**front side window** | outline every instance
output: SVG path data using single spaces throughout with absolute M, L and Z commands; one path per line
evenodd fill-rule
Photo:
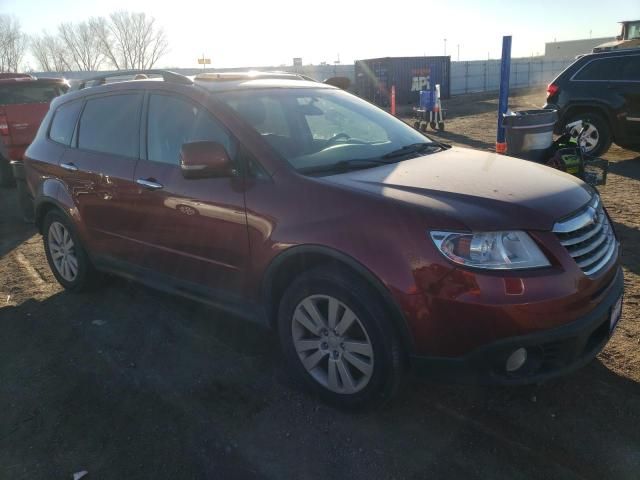
M 219 122 L 206 111 L 190 102 L 174 96 L 155 94 L 150 96 L 148 113 L 147 154 L 149 160 L 159 162 L 178 165 L 180 150 L 183 144 L 200 141 L 214 141 L 224 145 L 230 157 L 234 158 L 235 148 L 229 135 Z
M 50 139 L 58 143 L 68 146 L 70 145 L 78 116 L 82 106 L 82 101 L 75 101 L 61 106 L 55 111 L 49 134 Z
M 142 94 L 130 94 L 112 95 L 88 100 L 82 113 L 79 125 L 78 148 L 104 153 L 135 158 L 138 157 L 140 138 L 139 128 L 140 122 L 140 111 L 142 103 Z
M 401 160 L 413 155 L 442 148 L 406 124 L 378 108 L 344 91 L 324 88 L 292 88 L 288 89 L 259 89 L 220 93 L 220 99 L 233 109 L 244 121 L 252 127 L 285 159 L 295 168 L 304 173 L 330 172 L 333 165 L 339 169 L 348 164 L 357 168 L 367 168 L 378 164 Z

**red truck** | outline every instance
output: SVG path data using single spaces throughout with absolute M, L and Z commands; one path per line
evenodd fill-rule
M 42 120 L 48 111 L 51 100 L 67 91 L 69 86 L 66 80 L 55 78 L 37 78 L 28 74 L 10 73 L 0 73 L 0 186 L 12 186 L 15 181 L 10 165 L 10 161 L 21 161 L 26 149 L 34 138 Z

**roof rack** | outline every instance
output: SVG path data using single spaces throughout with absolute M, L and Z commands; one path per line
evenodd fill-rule
M 290 79 L 299 80 L 308 79 L 298 73 L 281 72 L 279 71 L 273 72 L 255 71 L 250 71 L 220 72 L 218 73 L 214 72 L 200 73 L 195 76 L 195 80 L 204 81 L 213 81 L 217 82 L 234 81 L 261 79 Z
M 111 78 L 127 76 L 132 76 L 140 74 L 149 75 L 158 75 L 162 77 L 165 82 L 175 83 L 185 85 L 189 85 L 193 84 L 192 80 L 185 76 L 168 70 L 163 70 L 153 69 L 151 70 L 120 70 L 89 78 L 80 80 L 71 87 L 70 90 L 81 90 L 85 88 L 101 85 L 105 83 L 107 78 Z

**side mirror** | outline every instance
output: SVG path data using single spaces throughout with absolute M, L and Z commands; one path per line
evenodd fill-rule
M 618 35 L 615 37 L 617 41 L 619 41 L 623 40 L 623 36 L 622 35 Z
M 231 160 L 224 146 L 218 142 L 206 141 L 201 141 L 183 144 L 180 153 L 180 166 L 183 177 L 187 179 L 193 179 L 232 176 L 235 172 L 233 168 Z
M 348 89 L 351 83 L 351 80 L 347 77 L 341 77 L 337 76 L 339 77 L 331 77 L 324 81 L 325 84 L 331 85 L 337 87 L 341 89 L 346 90 Z

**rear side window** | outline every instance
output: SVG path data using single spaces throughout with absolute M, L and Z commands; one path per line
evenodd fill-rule
M 178 97 L 153 94 L 149 98 L 147 147 L 149 160 L 159 162 L 179 165 L 179 154 L 182 144 L 199 141 L 214 141 L 224 145 L 230 157 L 234 158 L 235 152 L 233 143 L 229 135 L 219 122 L 210 115 L 206 110 Z
M 605 81 L 640 81 L 640 67 L 636 64 L 640 63 L 640 56 L 623 56 L 621 57 L 616 57 L 594 60 L 588 63 L 578 72 L 574 78 L 576 80 Z
M 49 103 L 56 97 L 66 92 L 66 86 L 57 84 L 37 83 L 30 83 L 25 81 L 25 83 L 5 84 L 0 86 L 0 104 L 4 105 L 17 104 L 44 103 Z
M 137 158 L 139 149 L 139 138 L 140 112 L 142 101 L 142 94 L 123 94 L 96 98 L 88 100 L 82 114 L 79 125 L 78 148 L 104 153 Z
M 55 112 L 49 134 L 50 139 L 58 143 L 69 146 L 70 145 L 77 119 L 82 105 L 82 101 L 76 101 L 60 106 Z

